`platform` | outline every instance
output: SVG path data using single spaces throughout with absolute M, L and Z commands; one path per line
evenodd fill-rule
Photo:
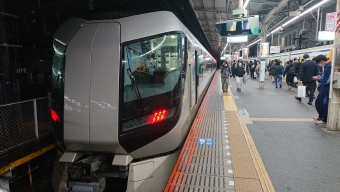
M 281 89 L 276 89 L 269 78 L 265 79 L 265 90 L 258 90 L 259 80 L 248 79 L 247 84 L 243 84 L 241 93 L 236 93 L 236 79 L 230 79 L 229 93 L 222 93 L 221 88 L 219 71 L 217 71 L 190 131 L 167 185 L 164 191 L 227 191 L 340 191 L 340 185 L 338 181 L 340 170 L 339 164 L 340 144 L 340 134 L 325 131 L 325 126 L 316 126 L 311 118 L 317 115 L 314 105 L 309 107 L 307 99 L 303 99 L 301 103 L 295 100 L 296 89 L 288 90 L 288 86 L 284 83 Z
M 167 185 L 165 191 L 206 191 L 210 190 L 217 191 L 269 191 L 272 187 L 266 176 L 266 172 L 254 148 L 246 127 L 240 123 L 238 111 L 232 93 L 221 93 L 220 75 L 216 73 L 189 133 L 183 148 Z

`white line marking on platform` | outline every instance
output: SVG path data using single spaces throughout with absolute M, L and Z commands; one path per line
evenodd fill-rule
M 228 149 L 231 147 L 227 146 L 225 147 Z
M 229 185 L 232 186 L 234 186 L 234 181 L 229 181 Z
M 231 174 L 233 173 L 233 170 L 228 169 L 228 173 Z
M 229 138 L 227 137 L 229 136 L 225 135 L 226 138 Z
M 229 141 L 227 139 L 225 142 L 229 143 Z
M 230 153 L 227 153 L 227 156 L 230 156 Z

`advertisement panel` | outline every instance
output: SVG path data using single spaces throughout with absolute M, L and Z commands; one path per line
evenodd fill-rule
M 261 42 L 260 49 L 260 57 L 264 58 L 268 57 L 269 53 L 269 42 L 263 42 L 262 44 Z
M 332 13 L 327 13 L 326 16 L 325 27 L 325 31 L 329 31 L 332 32 L 336 31 L 337 17 L 337 12 L 330 12 Z
M 249 49 L 247 48 L 243 48 L 242 60 L 243 59 L 244 60 L 249 58 Z
M 276 53 L 280 53 L 280 46 L 270 46 L 270 54 Z

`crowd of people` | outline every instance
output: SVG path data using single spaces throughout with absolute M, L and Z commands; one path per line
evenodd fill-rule
M 315 107 L 318 113 L 318 116 L 313 118 L 316 125 L 327 123 L 328 109 L 328 102 L 330 87 L 331 61 L 324 55 L 319 55 L 311 59 L 308 54 L 304 54 L 301 63 L 297 57 L 289 61 L 283 66 L 280 60 L 270 60 L 265 70 L 269 72 L 269 75 L 276 88 L 282 88 L 282 78 L 286 78 L 286 82 L 288 86 L 288 90 L 290 90 L 294 87 L 302 86 L 302 85 L 306 87 L 306 97 L 308 97 L 308 105 L 312 105 L 315 99 Z M 248 74 L 253 79 L 260 78 L 260 62 L 255 60 L 247 62 L 240 60 L 236 62 L 224 61 L 223 64 L 220 68 L 222 87 L 222 92 L 228 92 L 229 78 L 236 78 L 237 86 L 237 92 L 241 92 L 242 84 L 246 83 Z M 302 97 L 295 96 L 295 99 L 300 102 L 302 101 Z M 318 95 L 316 101 L 314 94 L 317 89 Z
M 246 83 L 247 78 L 247 74 L 250 74 L 250 78 L 254 79 L 259 78 L 260 78 L 260 62 L 255 60 L 247 62 L 249 61 L 244 62 L 241 60 L 237 61 L 236 63 L 235 59 L 232 63 L 229 61 L 224 61 L 221 67 L 220 66 L 221 72 L 222 89 L 223 93 L 228 91 L 229 78 L 231 77 L 236 78 L 237 84 L 237 92 L 241 92 L 241 88 L 243 83 Z

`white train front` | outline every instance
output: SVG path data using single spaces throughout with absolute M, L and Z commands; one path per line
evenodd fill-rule
M 174 14 L 164 11 L 111 19 L 91 19 L 72 18 L 65 22 L 55 33 L 53 45 L 54 50 L 52 82 L 52 108 L 51 112 L 53 129 L 58 140 L 65 142 L 59 148 L 53 175 L 53 186 L 55 191 L 141 191 L 162 191 L 169 177 L 175 163 L 180 147 L 184 140 L 200 104 L 216 69 L 216 62 L 211 56 Z

